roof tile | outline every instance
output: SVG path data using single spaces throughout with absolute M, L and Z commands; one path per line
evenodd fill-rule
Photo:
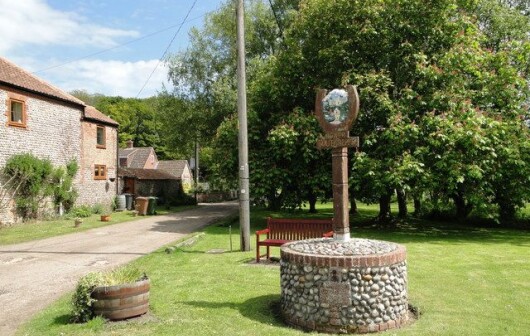
M 84 114 L 86 118 L 118 126 L 118 123 L 109 117 L 105 115 L 92 106 L 88 106 L 81 100 L 55 87 L 34 75 L 2 57 L 0 57 L 0 83 L 2 83 L 32 92 L 51 97 L 77 105 L 84 110 Z
M 140 180 L 178 180 L 179 178 L 171 174 L 155 169 L 146 169 L 130 168 L 126 168 L 120 167 L 118 170 L 118 177 L 129 177 L 136 178 Z
M 187 160 L 171 160 L 167 161 L 159 161 L 158 164 L 157 169 L 164 171 L 170 174 L 172 174 L 180 178 L 184 172 L 184 170 L 187 164 Z

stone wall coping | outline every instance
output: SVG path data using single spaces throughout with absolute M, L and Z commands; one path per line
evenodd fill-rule
M 281 260 L 287 262 L 302 265 L 309 265 L 319 267 L 340 267 L 344 268 L 361 267 L 371 267 L 388 266 L 396 264 L 406 260 L 406 247 L 400 244 L 394 244 L 398 247 L 394 251 L 387 253 L 379 254 L 357 255 L 345 255 L 341 256 L 333 255 L 323 255 L 304 253 L 292 250 L 289 245 L 294 243 L 288 243 L 281 246 Z

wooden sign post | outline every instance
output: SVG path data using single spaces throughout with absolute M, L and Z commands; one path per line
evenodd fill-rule
M 359 109 L 359 100 L 357 91 L 354 86 L 348 85 L 345 90 L 341 89 L 334 89 L 328 95 L 327 91 L 322 89 L 318 91 L 315 106 L 315 112 L 319 122 L 325 132 L 324 136 L 317 140 L 317 148 L 321 149 L 326 148 L 332 148 L 332 172 L 334 215 L 333 225 L 334 233 L 334 239 L 342 241 L 346 241 L 350 240 L 349 218 L 348 205 L 349 201 L 348 192 L 348 147 L 359 147 L 359 137 L 349 137 L 349 130 L 357 117 Z

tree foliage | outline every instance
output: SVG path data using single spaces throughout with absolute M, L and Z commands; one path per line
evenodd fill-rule
M 316 150 L 313 143 L 321 132 L 313 116 L 315 89 L 329 89 L 350 84 L 358 85 L 361 101 L 361 113 L 351 132 L 361 137 L 361 151 L 353 156 L 350 186 L 356 197 L 367 202 L 380 204 L 380 218 L 389 219 L 391 195 L 396 191 L 406 214 L 406 197 L 413 198 L 417 213 L 451 211 L 462 220 L 472 213 L 501 220 L 512 220 L 519 207 L 530 199 L 530 183 L 528 115 L 530 58 L 528 1 L 512 0 L 335 0 L 252 0 L 246 2 L 246 30 L 251 196 L 257 202 L 273 207 L 295 208 L 306 202 L 313 204 L 317 198 L 325 199 L 330 193 L 330 152 Z M 204 28 L 191 30 L 189 49 L 168 58 L 169 76 L 175 87 L 174 91 L 162 91 L 153 104 L 155 112 L 137 107 L 141 118 L 117 101 L 105 106 L 105 99 L 98 101 L 99 106 L 124 124 L 121 131 L 140 145 L 146 143 L 173 155 L 189 154 L 195 141 L 200 141 L 213 185 L 220 189 L 235 187 L 239 171 L 237 153 L 235 12 L 232 1 L 227 1 L 220 9 L 206 17 Z

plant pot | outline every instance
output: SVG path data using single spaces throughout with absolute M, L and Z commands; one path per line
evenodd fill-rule
M 148 310 L 149 306 L 149 298 L 150 282 L 149 279 L 141 280 L 134 283 L 112 286 L 106 286 L 96 287 L 90 295 L 96 300 L 92 305 L 95 314 L 102 316 L 110 320 L 121 320 L 145 314 Z
M 101 215 L 101 221 L 105 222 L 109 222 L 111 218 L 111 216 L 109 215 Z

